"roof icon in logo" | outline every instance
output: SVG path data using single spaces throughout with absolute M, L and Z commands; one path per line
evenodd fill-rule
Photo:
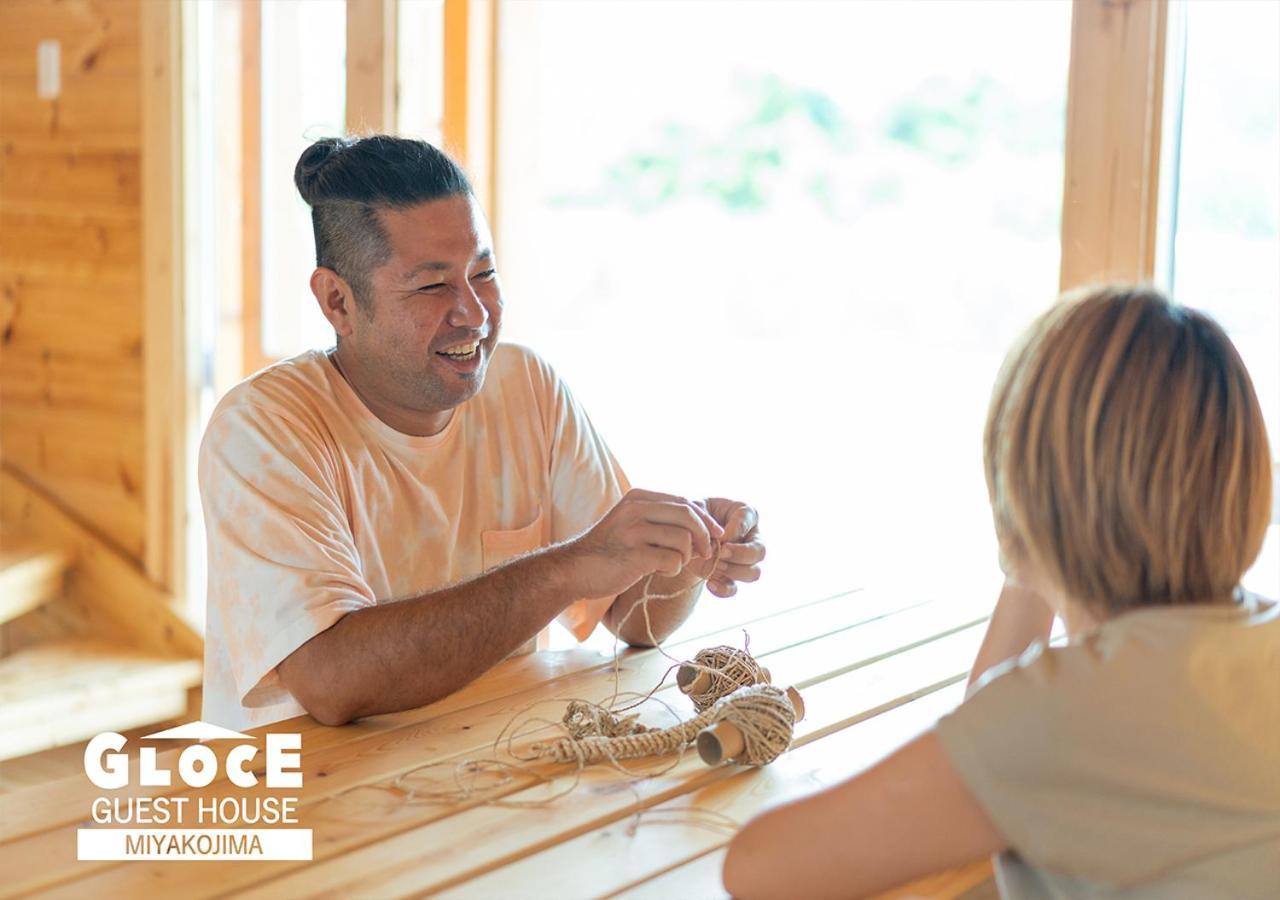
M 254 740 L 253 736 L 241 733 L 202 721 L 195 721 L 182 725 L 143 736 L 143 740 L 187 740 L 202 741 L 226 739 L 247 740 Z

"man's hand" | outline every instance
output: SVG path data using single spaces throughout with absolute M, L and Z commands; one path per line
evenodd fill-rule
M 696 560 L 688 567 L 700 577 L 706 577 L 708 590 L 719 598 L 736 595 L 738 582 L 755 582 L 761 575 L 760 564 L 765 557 L 766 549 L 758 533 L 758 513 L 745 503 L 721 498 L 710 498 L 696 505 L 704 509 L 723 528 L 724 534 L 714 569 L 711 568 L 711 560 Z
M 665 639 L 688 618 L 697 600 L 701 579 L 706 579 L 712 593 L 725 598 L 736 593 L 738 581 L 754 581 L 760 576 L 759 564 L 765 552 L 757 531 L 758 514 L 750 507 L 739 502 L 715 498 L 702 502 L 691 502 L 668 495 L 634 491 L 593 529 L 576 542 L 603 557 L 596 565 L 615 579 L 607 584 L 630 582 L 628 588 L 618 593 L 604 620 L 607 627 L 631 646 L 651 646 Z M 631 524 L 629 533 L 625 524 L 633 514 L 643 523 L 656 514 L 662 522 L 679 521 L 679 528 L 656 533 L 673 542 L 634 551 L 636 562 L 610 570 L 606 563 L 611 555 L 622 556 L 619 547 L 603 540 L 608 533 L 645 534 L 644 527 Z M 644 583 L 646 590 L 662 599 L 646 607 L 645 616 L 632 615 L 647 591 L 636 583 L 650 573 L 662 576 Z M 633 497 L 637 503 L 633 513 L 624 514 L 620 511 Z M 659 503 L 656 513 L 643 504 Z M 617 512 L 618 522 L 609 522 Z
M 676 577 L 699 560 L 708 568 L 715 552 L 714 544 L 725 540 L 725 530 L 708 508 L 673 495 L 632 489 L 590 530 L 567 544 L 563 549 L 571 564 L 571 582 L 582 597 L 618 596 L 651 573 Z

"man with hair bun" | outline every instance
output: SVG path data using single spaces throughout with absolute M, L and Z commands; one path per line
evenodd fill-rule
M 317 259 L 309 287 L 337 337 L 333 350 L 308 352 L 260 371 L 228 392 L 213 413 L 200 450 L 199 475 L 209 545 L 209 586 L 203 718 L 229 728 L 249 728 L 307 712 L 326 725 L 428 704 L 455 691 L 512 653 L 534 649 L 539 634 L 556 618 L 583 641 L 600 621 L 632 646 L 663 640 L 688 617 L 704 582 L 716 596 L 731 597 L 738 583 L 757 579 L 764 552 L 752 507 L 719 497 L 700 501 L 630 488 L 622 470 L 563 381 L 530 349 L 499 342 L 503 297 L 488 225 L 464 173 L 445 153 L 422 141 L 377 135 L 316 141 L 298 159 L 294 183 L 312 210 Z M 628 616 L 647 586 L 653 595 L 647 615 Z

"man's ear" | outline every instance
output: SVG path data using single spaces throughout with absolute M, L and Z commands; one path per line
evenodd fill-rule
M 348 337 L 354 330 L 354 320 L 358 312 L 353 292 L 348 282 L 330 268 L 318 267 L 313 271 L 310 281 L 311 290 L 317 301 L 321 312 L 329 322 L 339 337 Z

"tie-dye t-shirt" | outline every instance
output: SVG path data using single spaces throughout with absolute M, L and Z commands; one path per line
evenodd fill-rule
M 527 348 L 503 343 L 495 352 L 480 393 L 457 408 L 445 430 L 428 437 L 408 436 L 389 427 L 367 409 L 324 352 L 314 351 L 274 365 L 232 389 L 214 411 L 199 452 L 199 480 L 208 540 L 208 585 L 203 717 L 209 722 L 236 729 L 266 724 L 305 712 L 278 677 L 275 667 L 297 648 L 353 610 L 429 592 L 473 576 L 514 556 L 573 537 L 597 521 L 628 489 L 627 479 L 582 409 L 548 365 Z M 574 602 L 559 619 L 581 640 L 588 637 L 613 599 L 603 598 Z

